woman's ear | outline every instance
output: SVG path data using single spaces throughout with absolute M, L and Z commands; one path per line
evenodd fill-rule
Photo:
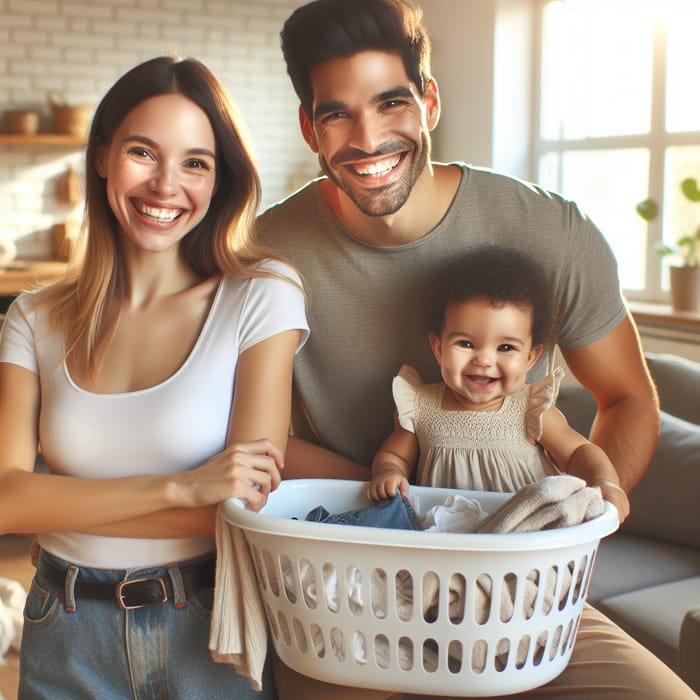
M 539 345 L 533 347 L 530 351 L 528 358 L 528 364 L 527 362 L 528 369 L 532 367 L 542 356 L 544 352 L 544 345 Z
M 106 179 L 107 175 L 107 153 L 108 149 L 103 145 L 98 145 L 95 151 L 95 168 L 99 176 Z
M 312 122 L 310 118 L 302 106 L 300 106 L 298 112 L 300 127 L 303 138 L 313 153 L 318 153 L 318 146 Z
M 438 365 L 442 364 L 441 340 L 439 336 L 431 332 L 428 337 L 431 348 Z

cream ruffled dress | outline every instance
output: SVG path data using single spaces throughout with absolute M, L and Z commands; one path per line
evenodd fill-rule
M 518 393 L 506 396 L 501 407 L 496 411 L 444 410 L 442 406 L 445 383 L 423 384 L 419 375 L 413 368 L 404 365 L 393 381 L 392 387 L 400 425 L 405 429 L 416 434 L 420 450 L 416 481 L 417 485 L 505 492 L 513 492 L 548 475 L 560 473 L 537 442 L 542 434 L 542 413 L 554 404 L 564 372 L 559 368 L 537 383 L 524 386 Z

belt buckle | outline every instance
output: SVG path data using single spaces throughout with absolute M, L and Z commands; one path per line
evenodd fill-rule
M 166 602 L 168 599 L 167 590 L 164 582 L 162 578 L 146 577 L 142 578 L 129 580 L 118 583 L 116 590 L 116 597 L 119 607 L 123 610 L 132 610 L 141 608 L 153 604 Z M 125 589 L 134 584 L 143 583 L 153 581 L 158 583 L 160 587 L 161 597 L 159 600 L 155 600 L 144 603 L 131 605 L 126 602 Z

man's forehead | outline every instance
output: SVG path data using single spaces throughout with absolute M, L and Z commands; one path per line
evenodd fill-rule
M 408 88 L 417 93 L 416 89 L 406 72 L 402 58 L 397 54 L 380 51 L 363 51 L 350 56 L 330 58 L 311 68 L 310 80 L 315 102 L 324 102 L 335 101 L 344 102 L 361 97 L 366 100 L 373 99 L 380 93 L 399 88 Z

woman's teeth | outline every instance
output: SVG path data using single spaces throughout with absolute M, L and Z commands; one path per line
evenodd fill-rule
M 181 209 L 175 209 L 150 207 L 146 205 L 141 205 L 140 212 L 144 215 L 163 223 L 171 222 L 181 214 Z

